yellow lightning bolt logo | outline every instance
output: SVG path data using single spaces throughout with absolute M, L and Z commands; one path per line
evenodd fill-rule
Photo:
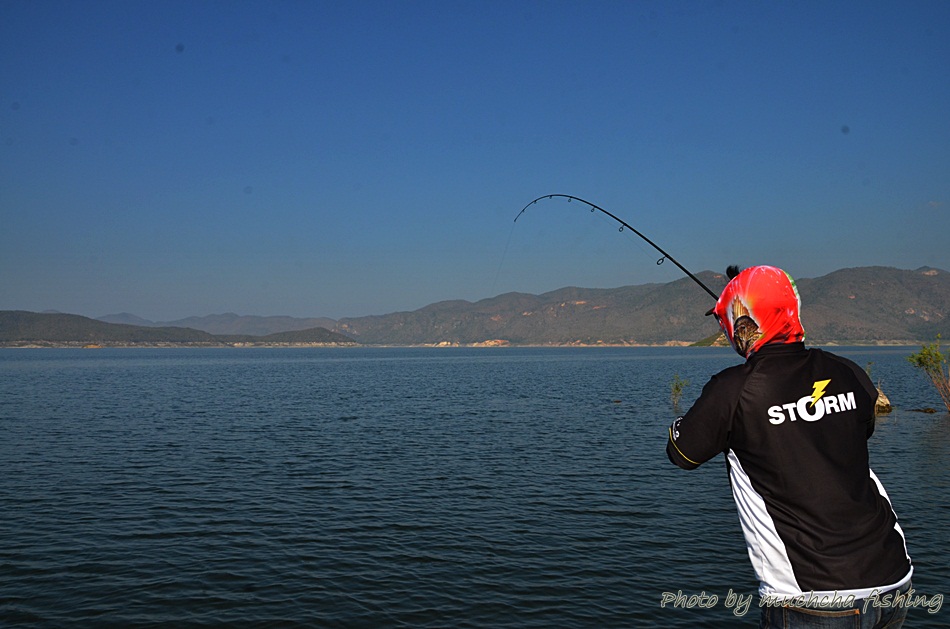
M 826 380 L 817 381 L 813 383 L 813 392 L 811 398 L 811 406 L 814 407 L 817 402 L 822 396 L 824 393 L 826 388 L 831 381 L 830 379 Z

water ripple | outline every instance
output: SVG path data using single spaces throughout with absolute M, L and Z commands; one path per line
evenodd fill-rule
M 699 472 L 685 473 L 665 461 L 665 427 L 674 415 L 667 388 L 674 373 L 698 383 L 735 360 L 727 352 L 667 349 L 579 350 L 133 350 L 0 352 L 0 590 L 0 624 L 41 627 L 535 627 L 734 626 L 732 610 L 660 609 L 662 591 L 754 593 L 754 583 L 723 467 L 715 461 Z M 899 410 L 881 422 L 872 443 L 872 464 L 891 494 L 916 563 L 915 585 L 920 592 L 950 592 L 950 576 L 945 559 L 950 418 Z M 869 359 L 909 409 L 928 394 L 895 352 L 859 352 L 856 360 Z M 936 627 L 944 617 L 912 611 L 914 627 Z M 697 383 L 683 398 L 699 395 Z

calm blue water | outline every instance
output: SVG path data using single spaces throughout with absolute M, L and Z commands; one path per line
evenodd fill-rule
M 686 409 L 710 374 L 738 361 L 729 349 L 663 348 L 520 349 L 337 349 L 0 350 L 0 625 L 47 627 L 647 627 L 756 626 L 758 609 L 737 617 L 724 603 L 729 589 L 747 596 L 756 592 L 721 457 L 692 473 L 674 468 L 665 457 L 666 428 L 675 415 L 668 390 L 675 373 L 691 381 L 681 404 Z M 891 494 L 916 565 L 915 586 L 920 593 L 950 595 L 947 543 L 950 526 L 950 413 L 918 414 L 908 409 L 941 404 L 929 383 L 903 360 L 914 348 L 845 349 L 838 351 L 870 369 L 899 410 L 882 419 L 871 442 L 873 467 Z M 660 607 L 663 592 L 718 595 L 711 609 Z M 935 615 L 913 608 L 907 627 L 942 627 L 950 625 L 950 604 Z

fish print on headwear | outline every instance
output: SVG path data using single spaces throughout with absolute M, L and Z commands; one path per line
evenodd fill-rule
M 745 358 L 749 358 L 756 350 L 767 344 L 777 343 L 782 344 L 799 342 L 804 339 L 804 331 L 800 321 L 800 297 L 793 279 L 781 269 L 763 265 L 745 269 L 729 282 L 718 299 L 716 305 L 708 314 L 714 314 L 735 351 Z

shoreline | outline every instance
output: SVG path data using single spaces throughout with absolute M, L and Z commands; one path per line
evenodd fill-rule
M 152 349 L 213 348 L 227 349 L 232 348 L 429 348 L 441 349 L 464 348 L 609 348 L 653 348 L 676 347 L 698 348 L 713 347 L 728 347 L 728 345 L 706 344 L 700 345 L 694 342 L 676 341 L 653 343 L 512 343 L 505 341 L 492 340 L 472 343 L 446 342 L 410 344 L 383 344 L 298 342 L 246 342 L 224 343 L 192 342 L 155 342 L 93 343 L 77 341 L 20 341 L 0 343 L 0 349 Z M 843 340 L 806 343 L 809 347 L 918 347 L 926 341 L 902 340 L 872 341 Z

